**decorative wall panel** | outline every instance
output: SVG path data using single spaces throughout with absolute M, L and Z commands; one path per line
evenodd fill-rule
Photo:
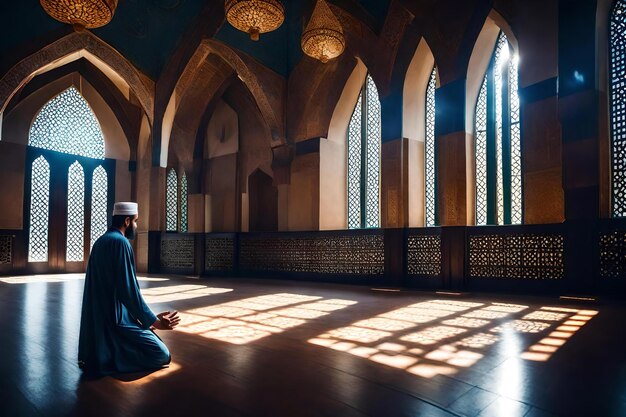
M 564 236 L 557 234 L 517 234 L 493 235 L 473 235 L 469 237 L 469 272 L 470 278 L 497 278 L 551 280 L 564 278 Z
M 407 274 L 414 275 L 439 276 L 441 273 L 441 237 L 438 235 L 409 235 L 407 238 Z
M 614 231 L 601 234 L 599 238 L 599 274 L 601 279 L 622 279 L 626 278 L 626 231 Z
M 624 80 L 624 71 L 626 64 L 626 0 L 616 0 L 614 4 L 610 22 L 610 45 L 609 72 L 611 123 L 611 141 L 612 161 L 611 165 L 612 179 L 612 216 L 617 217 L 626 217 L 626 84 Z
M 191 237 L 162 238 L 161 243 L 160 260 L 162 268 L 171 269 L 175 269 L 194 270 L 194 239 L 192 235 Z
M 221 238 L 207 236 L 205 243 L 205 271 L 232 271 L 234 262 L 234 239 L 225 237 Z
M 369 235 L 343 236 L 333 236 L 327 235 L 306 237 L 262 236 L 242 236 L 240 243 L 240 268 L 247 270 L 278 271 L 313 273 L 327 273 L 365 275 L 382 275 L 384 271 L 384 241 L 382 233 Z
M 12 264 L 12 236 L 3 235 L 5 236 L 0 236 L 0 265 Z

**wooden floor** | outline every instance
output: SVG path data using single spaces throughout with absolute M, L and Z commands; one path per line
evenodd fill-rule
M 507 416 L 626 416 L 626 308 L 619 304 L 567 304 L 555 299 L 472 295 L 457 297 L 431 293 L 378 291 L 365 287 L 258 280 L 226 279 L 197 280 L 168 277 L 143 277 L 141 283 L 145 297 L 155 312 L 176 308 L 183 313 L 183 323 L 177 331 L 159 333 L 172 352 L 172 367 L 147 375 L 124 375 L 84 381 L 76 363 L 83 281 L 81 275 L 0 277 L 0 353 L 0 416 L 27 416 L 283 416 Z

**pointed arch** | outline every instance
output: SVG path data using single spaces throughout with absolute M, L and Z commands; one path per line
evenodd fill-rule
M 468 194 L 475 198 L 468 199 L 468 204 L 475 216 L 475 224 L 514 224 L 522 222 L 522 178 L 520 112 L 518 89 L 518 65 L 517 42 L 508 38 L 510 31 L 498 14 L 492 11 L 479 36 L 470 59 L 466 88 L 466 130 L 472 140 L 468 147 L 468 166 L 474 169 L 468 177 Z
M 409 226 L 435 226 L 436 215 L 435 136 L 435 92 L 438 82 L 438 73 L 432 51 L 423 37 L 419 43 L 406 73 L 403 91 L 403 136 L 409 140 L 409 188 Z
M 49 101 L 39 112 L 35 118 L 29 133 L 29 146 L 65 153 L 84 156 L 96 159 L 105 159 L 105 142 L 98 120 L 87 102 L 79 92 L 74 87 L 70 87 Z
M 142 74 L 125 58 L 113 48 L 89 31 L 70 33 L 32 54 L 24 57 L 0 79 L 0 114 L 3 113 L 8 103 L 15 93 L 34 77 L 58 67 L 81 58 L 86 58 L 103 71 L 129 100 L 131 90 L 152 124 L 154 109 L 154 83 L 149 78 Z

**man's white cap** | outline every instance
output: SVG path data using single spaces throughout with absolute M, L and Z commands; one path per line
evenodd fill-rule
M 113 216 L 119 215 L 130 216 L 138 215 L 138 204 L 135 202 L 118 202 L 114 204 Z

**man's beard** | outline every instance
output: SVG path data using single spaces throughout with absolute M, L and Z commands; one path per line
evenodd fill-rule
M 134 240 L 136 236 L 136 229 L 135 227 L 131 225 L 132 226 L 127 227 L 125 231 L 125 237 L 129 240 Z

